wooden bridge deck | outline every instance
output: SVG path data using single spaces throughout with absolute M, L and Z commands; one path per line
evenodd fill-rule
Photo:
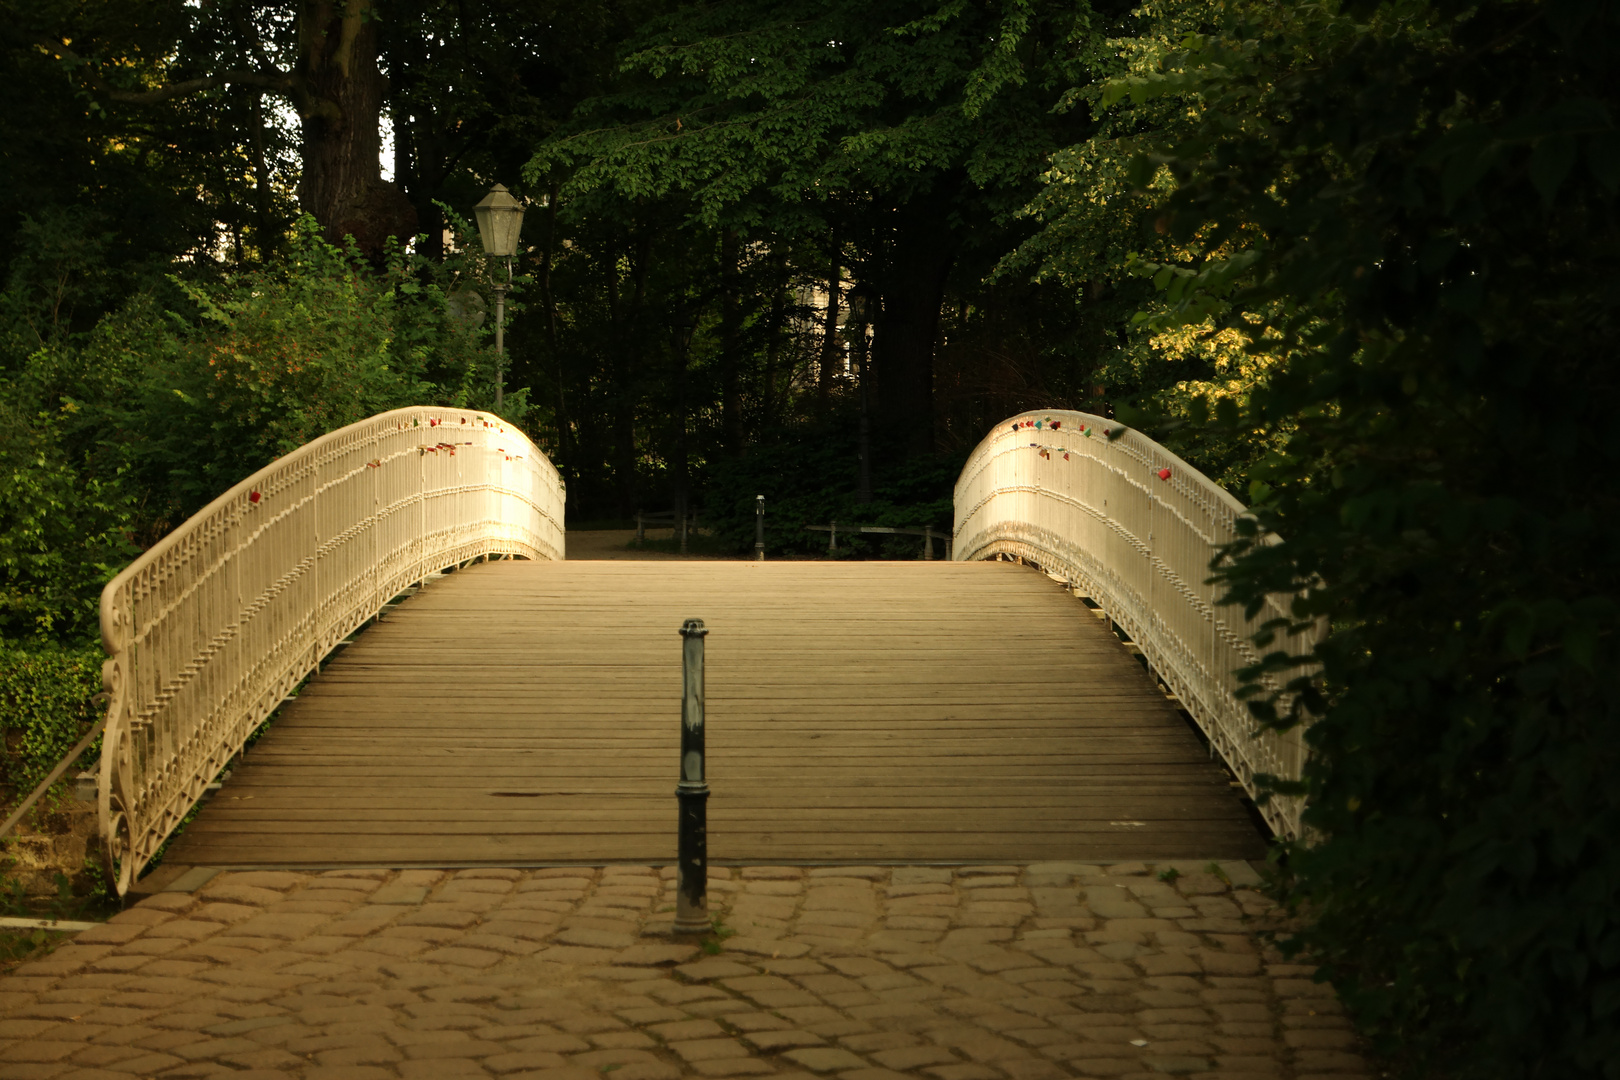
M 448 866 L 670 861 L 674 856 L 682 619 L 699 616 L 707 625 L 710 854 L 716 863 L 1098 860 L 1259 857 L 1264 845 L 1227 777 L 1133 659 L 1086 609 L 1040 573 L 1010 563 L 501 562 L 473 567 L 437 581 L 366 632 L 289 706 L 231 779 L 170 848 L 169 862 L 213 866 Z

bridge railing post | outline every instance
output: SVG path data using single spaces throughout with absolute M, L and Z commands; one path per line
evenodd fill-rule
M 700 619 L 687 619 L 679 631 L 683 639 L 683 682 L 680 780 L 676 792 L 679 804 L 677 874 L 677 906 L 673 929 L 677 933 L 707 933 L 712 929 L 706 902 L 707 866 L 706 833 L 706 801 L 710 793 L 706 782 L 704 645 L 707 632 Z

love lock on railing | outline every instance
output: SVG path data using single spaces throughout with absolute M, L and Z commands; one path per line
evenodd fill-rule
M 707 859 L 706 842 L 706 802 L 710 792 L 706 782 L 705 757 L 704 640 L 708 632 L 700 619 L 687 619 L 679 631 L 683 639 L 683 682 L 680 780 L 676 792 L 679 803 L 677 877 L 677 909 L 673 928 L 676 933 L 708 933 L 712 928 L 706 902 Z

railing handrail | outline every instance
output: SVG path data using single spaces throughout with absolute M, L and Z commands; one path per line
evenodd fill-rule
M 527 437 L 496 415 L 469 410 L 421 406 L 394 410 L 322 435 L 234 485 L 125 568 L 102 592 L 103 677 L 109 700 L 98 790 L 102 834 L 122 893 L 251 732 L 327 654 L 403 589 L 446 567 L 493 553 L 555 559 L 564 557 L 563 484 L 556 469 Z
M 1093 600 L 1128 633 L 1152 668 L 1201 728 L 1252 797 L 1260 795 L 1254 776 L 1261 773 L 1298 780 L 1306 754 L 1302 728 L 1283 733 L 1259 729 L 1237 692 L 1243 683 L 1233 672 L 1260 659 L 1252 637 L 1268 619 L 1291 618 L 1290 597 L 1272 596 L 1252 620 L 1237 606 L 1222 605 L 1209 569 L 1223 547 L 1237 538 L 1236 524 L 1249 511 L 1231 494 L 1157 442 L 1109 418 L 1067 409 L 1023 412 L 997 425 L 972 452 L 955 486 L 955 559 L 970 560 L 1005 554 L 1025 558 Z M 1277 835 L 1299 837 L 1301 801 L 1273 796 L 1259 808 Z M 1277 639 L 1271 647 L 1304 656 L 1312 652 L 1323 630 L 1320 625 L 1305 633 Z
M 103 588 L 100 611 L 101 627 L 104 648 L 109 640 L 108 609 L 107 598 L 120 580 L 138 573 L 163 557 L 184 539 L 189 524 L 251 495 L 291 457 L 318 454 L 322 449 L 336 444 L 356 427 L 385 420 L 392 417 L 415 417 L 424 413 L 442 414 L 446 417 L 476 417 L 481 421 L 494 418 L 504 425 L 498 430 L 522 441 L 548 469 L 553 479 L 561 483 L 560 474 L 542 452 L 519 430 L 505 427 L 506 422 L 490 414 L 472 410 L 424 407 L 408 407 L 383 413 L 322 435 L 259 469 L 221 494 L 141 554 Z

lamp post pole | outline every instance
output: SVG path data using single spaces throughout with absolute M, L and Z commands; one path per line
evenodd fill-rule
M 496 311 L 495 341 L 496 359 L 495 382 L 495 409 L 500 410 L 503 404 L 504 370 L 504 299 L 509 287 L 511 268 L 511 261 L 507 259 L 508 283 L 495 282 L 492 286 Z
M 495 350 L 495 408 L 501 409 L 504 397 L 504 297 L 511 287 L 512 275 L 512 259 L 515 254 L 524 211 L 523 205 L 500 184 L 495 184 L 485 198 L 474 207 L 482 243 L 487 256 L 505 260 L 506 282 L 495 281 L 491 284 L 496 310 Z

